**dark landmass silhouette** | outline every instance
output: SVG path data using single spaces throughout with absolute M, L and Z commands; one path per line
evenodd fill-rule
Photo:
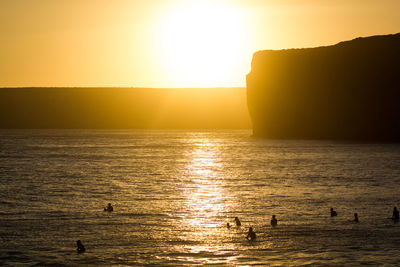
M 294 49 L 274 51 L 270 50 L 256 52 L 253 57 L 251 71 L 247 76 L 247 88 L 248 106 L 253 125 L 253 135 L 259 137 L 281 139 L 335 139 L 369 141 L 400 141 L 400 34 L 391 35 L 366 37 L 339 43 L 333 46 L 302 49 Z
M 165 89 L 143 88 L 0 88 L 0 128 L 7 129 L 237 129 L 252 128 L 246 104 L 246 88 L 199 88 Z

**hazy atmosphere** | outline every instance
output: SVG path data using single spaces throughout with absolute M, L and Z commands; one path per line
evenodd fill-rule
M 399 32 L 400 26 L 399 12 L 400 1 L 396 0 L 214 0 L 207 1 L 183 0 L 56 0 L 1 0 L 0 5 L 0 87 L 50 86 L 65 87 L 94 87 L 99 86 L 122 87 L 245 87 L 245 74 L 249 72 L 252 55 L 255 51 L 265 49 L 278 49 L 329 45 L 356 37 Z

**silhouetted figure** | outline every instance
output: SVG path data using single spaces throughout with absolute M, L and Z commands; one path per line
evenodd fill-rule
M 273 227 L 277 226 L 277 220 L 275 216 L 276 215 L 272 215 L 272 218 L 270 222 Z
M 237 227 L 240 227 L 241 225 L 241 223 L 238 217 L 235 217 L 235 222 Z
M 228 228 L 226 229 L 230 229 L 231 227 L 230 223 L 228 222 L 226 227 Z
M 77 253 L 83 253 L 85 252 L 85 248 L 82 243 L 81 240 L 78 240 L 77 243 Z
M 111 203 L 108 203 L 107 207 L 104 208 L 104 211 L 111 212 L 113 211 L 113 205 L 112 207 Z
M 395 208 L 394 206 L 392 218 L 395 222 L 399 221 L 399 212 L 396 206 Z
M 354 222 L 358 222 L 357 223 L 359 222 L 358 215 L 357 213 L 354 213 Z
M 333 210 L 333 207 L 332 209 L 331 207 L 330 212 L 331 217 L 337 216 L 337 212 Z
M 249 241 L 254 241 L 256 238 L 256 233 L 254 232 L 252 227 L 250 227 L 249 230 L 248 235 L 247 233 L 246 239 L 251 240 Z

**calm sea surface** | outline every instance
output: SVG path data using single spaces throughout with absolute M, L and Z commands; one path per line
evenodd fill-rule
M 356 265 L 360 264 L 383 265 L 398 265 L 400 261 L 400 225 L 390 219 L 394 205 L 400 207 L 400 144 L 361 144 L 324 141 L 294 141 L 253 139 L 250 131 L 139 131 L 55 130 L 1 130 L 0 135 L 0 265 L 18 266 L 89 265 L 151 265 L 170 266 L 205 264 L 228 265 Z M 257 232 L 257 239 L 254 243 L 244 239 L 250 225 Z M 79 238 L 88 250 L 83 254 L 76 254 L 76 242 Z M 234 225 L 234 216 L 241 218 L 242 227 L 226 229 L 227 221 Z M 103 212 L 103 208 L 109 201 L 114 205 L 114 213 Z M 278 218 L 278 227 L 272 228 L 269 222 L 273 213 Z M 333 206 L 339 215 L 331 219 L 328 211 Z M 355 211 L 359 214 L 360 223 L 352 222 Z

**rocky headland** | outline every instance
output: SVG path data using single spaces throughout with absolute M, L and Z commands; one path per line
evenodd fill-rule
M 251 71 L 247 76 L 247 98 L 250 115 L 252 119 L 254 136 L 278 139 L 332 139 L 378 141 L 400 141 L 400 34 L 377 36 L 355 39 L 350 41 L 342 42 L 332 46 L 302 49 L 270 50 L 256 52 L 253 57 Z

